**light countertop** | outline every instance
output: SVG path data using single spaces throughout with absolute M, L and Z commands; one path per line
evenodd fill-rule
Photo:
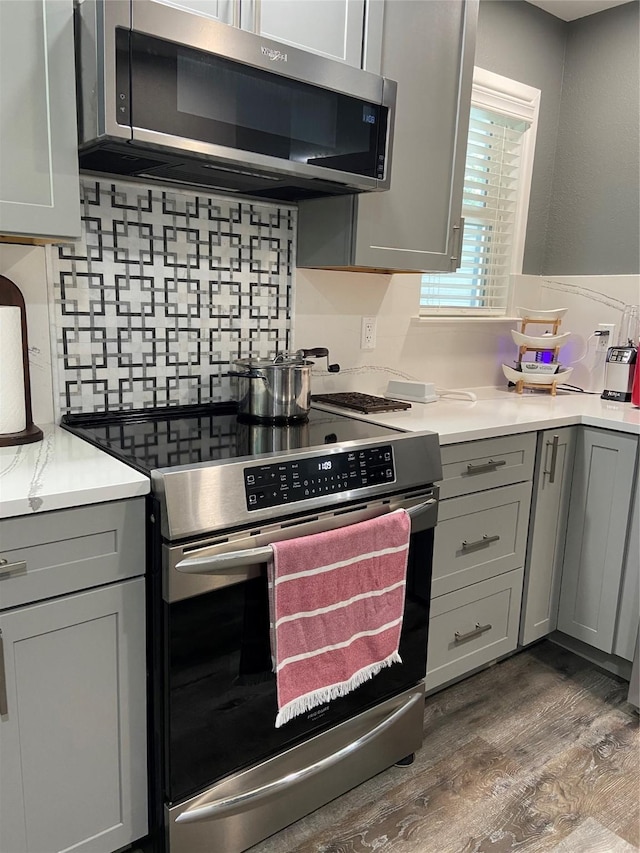
M 617 403 L 603 400 L 597 395 L 578 394 L 559 391 L 556 397 L 537 391 L 518 394 L 513 390 L 497 388 L 477 388 L 472 391 L 478 396 L 476 401 L 445 397 L 431 403 L 412 403 L 411 410 L 365 415 L 321 404 L 316 407 L 343 413 L 373 423 L 405 431 L 434 431 L 438 433 L 441 445 L 559 427 L 574 424 L 582 424 L 640 435 L 640 410 L 629 403 Z
M 5 518 L 144 495 L 151 491 L 149 478 L 58 426 L 43 426 L 44 439 L 34 443 L 0 448 L 0 518 Z
M 479 399 L 475 401 L 444 397 L 433 403 L 413 403 L 410 410 L 372 415 L 364 415 L 324 405 L 317 407 L 404 431 L 433 431 L 438 433 L 441 445 L 576 424 L 582 424 L 640 435 L 640 409 L 624 404 L 605 401 L 595 395 L 582 395 L 559 392 L 555 398 L 539 392 L 519 394 L 507 389 L 481 388 L 473 389 Z M 44 437 L 42 441 L 24 445 L 0 448 L 0 518 L 4 518 L 145 495 L 151 490 L 149 478 L 58 426 L 43 426 Z

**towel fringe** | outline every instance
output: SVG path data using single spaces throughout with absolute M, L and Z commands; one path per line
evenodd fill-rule
M 349 680 L 324 687 L 306 694 L 290 702 L 279 710 L 274 727 L 279 728 L 295 717 L 309 711 L 318 706 L 337 698 L 342 697 L 369 680 L 383 669 L 395 663 L 403 663 L 400 654 L 396 651 L 383 660 L 367 666 L 355 673 Z

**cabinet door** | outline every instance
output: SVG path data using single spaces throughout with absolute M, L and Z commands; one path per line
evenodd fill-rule
M 612 653 L 621 583 L 631 496 L 635 472 L 637 439 L 633 436 L 591 428 L 583 428 L 578 435 L 569 513 L 557 626 L 559 630 L 607 653 Z
M 531 483 L 527 482 L 442 501 L 439 506 L 438 523 L 435 532 L 431 599 L 444 594 L 523 566 L 524 562 L 530 506 Z
M 269 38 L 357 67 L 362 68 L 364 14 L 365 0 L 253 0 L 241 4 L 241 26 Z
M 520 631 L 520 643 L 524 645 L 547 635 L 556 628 L 557 615 L 567 519 L 575 453 L 576 428 L 571 427 L 541 432 L 538 440 L 528 547 L 525 569 L 522 616 Z
M 156 0 L 156 2 L 197 13 L 229 25 L 239 25 L 239 13 L 240 0 Z
M 385 5 L 382 45 L 382 74 L 398 83 L 392 154 L 391 184 L 388 191 L 304 201 L 299 204 L 298 244 L 298 265 L 302 267 L 341 268 L 387 271 L 450 271 L 459 265 L 460 224 L 465 159 L 470 107 L 478 0 L 430 0 L 424 3 L 413 0 L 392 0 Z
M 147 783 L 145 681 L 144 579 L 136 579 L 0 614 L 4 684 L 0 684 L 0 699 L 6 699 L 6 712 L 0 716 L 0 847 L 1 853 L 49 853 L 73 849 L 79 853 L 109 853 L 147 834 Z
M 45 237 L 77 237 L 81 231 L 78 170 L 72 0 L 14 0 L 0 3 L 0 135 L 0 234 Z
M 636 652 L 638 631 L 640 615 L 639 609 L 640 595 L 640 478 L 636 469 L 635 487 L 631 505 L 630 522 L 623 568 L 623 572 L 616 626 L 616 630 L 613 649 L 614 654 L 627 660 L 632 661 Z

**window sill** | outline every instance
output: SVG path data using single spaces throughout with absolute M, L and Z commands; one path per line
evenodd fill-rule
M 461 324 L 478 323 L 482 324 L 493 323 L 506 323 L 510 324 L 520 322 L 522 318 L 509 316 L 492 316 L 446 315 L 416 315 L 411 317 L 411 321 L 420 324 Z

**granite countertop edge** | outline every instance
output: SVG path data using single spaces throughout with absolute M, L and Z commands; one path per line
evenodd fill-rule
M 0 520 L 56 510 L 144 496 L 151 490 L 149 478 L 103 451 L 54 424 L 42 425 L 43 439 L 33 443 L 0 448 Z

